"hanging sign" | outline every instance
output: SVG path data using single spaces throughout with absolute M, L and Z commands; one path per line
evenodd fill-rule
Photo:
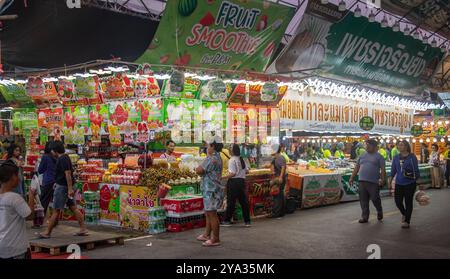
M 166 5 L 165 12 L 155 36 L 147 51 L 138 59 L 138 63 L 147 62 L 151 64 L 165 64 L 181 66 L 193 66 L 234 70 L 241 70 L 264 71 L 272 56 L 279 44 L 289 23 L 295 12 L 293 8 L 268 1 L 254 0 L 230 0 L 226 1 L 200 0 L 169 0 Z
M 306 69 L 316 69 L 308 72 L 308 74 L 330 75 L 337 78 L 342 77 L 361 82 L 393 87 L 415 91 L 424 87 L 431 77 L 443 55 L 440 48 L 431 46 L 411 36 L 407 36 L 400 32 L 395 32 L 390 28 L 384 28 L 377 22 L 369 22 L 366 17 L 355 17 L 352 11 L 339 11 L 337 6 L 332 4 L 321 4 L 321 0 L 310 0 L 302 20 L 289 44 L 269 68 L 269 73 L 286 72 L 294 72 Z
M 419 125 L 413 125 L 411 128 L 411 135 L 415 136 L 413 137 L 418 137 L 422 135 L 424 132 L 423 128 Z
M 414 111 L 409 109 L 392 107 L 369 103 L 363 103 L 347 99 L 339 98 L 335 97 L 331 98 L 325 98 L 321 96 L 304 92 L 299 92 L 295 90 L 288 90 L 288 92 L 279 105 L 281 121 L 281 129 L 287 129 L 318 132 L 367 132 L 359 127 L 361 118 L 368 116 L 374 120 L 374 126 L 370 133 L 389 134 L 409 134 L 413 123 Z

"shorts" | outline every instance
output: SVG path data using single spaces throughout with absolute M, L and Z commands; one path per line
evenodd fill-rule
M 53 196 L 53 208 L 56 210 L 64 210 L 64 209 L 67 204 L 67 207 L 71 207 L 76 205 L 74 199 L 69 199 L 68 194 L 68 188 L 69 187 L 57 184 L 56 185 Z
M 204 205 L 204 211 L 216 211 L 222 208 L 224 197 L 224 192 L 220 190 L 212 192 L 212 191 L 205 192 L 203 193 Z

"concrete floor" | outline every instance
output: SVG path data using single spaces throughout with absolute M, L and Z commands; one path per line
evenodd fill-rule
M 221 228 L 222 247 L 204 248 L 195 238 L 203 230 L 195 230 L 179 233 L 168 233 L 156 236 L 143 236 L 127 239 L 124 246 L 114 246 L 100 247 L 90 251 L 83 251 L 81 255 L 91 258 L 118 258 L 122 259 L 131 258 L 173 258 L 177 259 L 218 258 L 252 259 L 283 258 L 358 258 L 363 259 L 369 257 L 366 249 L 369 244 L 378 244 L 381 249 L 381 258 L 450 258 L 450 189 L 428 191 L 431 197 L 431 204 L 422 208 L 415 202 L 415 209 L 413 214 L 411 228 L 407 230 L 400 228 L 400 214 L 395 206 L 393 198 L 387 197 L 382 200 L 386 219 L 379 223 L 374 215 L 368 224 L 359 224 L 360 208 L 358 202 L 354 202 L 319 208 L 298 211 L 281 219 L 266 219 L 256 220 L 251 228 L 240 226 Z M 371 209 L 375 214 L 375 210 L 371 204 Z

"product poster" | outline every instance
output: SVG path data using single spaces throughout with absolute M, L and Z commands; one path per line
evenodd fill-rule
M 162 98 L 150 98 L 139 101 L 139 110 L 142 122 L 148 122 L 148 128 L 154 130 L 159 131 L 163 129 L 164 125 L 164 118 L 163 111 L 164 103 Z
M 62 130 L 63 126 L 63 108 L 59 107 L 55 108 L 37 109 L 38 117 L 38 124 L 39 128 L 46 128 L 49 133 L 50 136 L 54 136 L 56 139 L 60 139 L 61 137 Z
M 140 78 L 133 80 L 134 90 L 135 97 L 139 99 L 144 98 L 160 96 L 161 92 L 160 93 L 160 88 L 156 79 L 152 77 L 147 78 L 143 77 L 140 77 Z
M 85 134 L 87 134 L 89 130 L 89 107 L 85 106 L 73 106 L 64 108 L 64 126 L 63 130 L 65 138 L 65 143 L 68 144 L 80 144 L 80 145 L 85 143 Z
M 101 142 L 101 135 L 108 134 L 109 111 L 109 104 L 99 104 L 90 106 L 89 113 L 89 117 L 90 127 L 89 134 L 92 135 L 91 140 L 94 142 Z
M 102 184 L 102 182 L 99 186 L 100 190 L 100 224 L 104 225 L 115 226 L 120 227 L 120 185 L 112 184 Z
M 165 118 L 166 128 L 171 131 L 171 139 L 177 143 L 182 143 L 189 144 L 202 142 L 202 131 L 201 120 L 202 116 L 200 113 L 201 105 L 201 101 L 197 100 L 175 99 L 169 99 L 164 102 L 165 108 Z
M 247 121 L 246 125 L 248 128 L 248 142 L 253 144 L 257 144 L 258 142 L 257 129 L 257 111 L 256 107 L 251 107 L 247 109 Z
M 149 221 L 148 210 L 152 207 L 157 206 L 157 199 L 156 192 L 152 192 L 151 188 L 145 187 L 130 186 L 120 185 L 120 222 L 122 227 L 144 231 L 148 231 L 148 219 Z
M 226 107 L 225 103 L 217 102 L 202 102 L 202 122 L 203 140 L 205 141 L 212 140 L 215 136 L 219 136 L 224 141 L 224 134 L 226 122 L 225 120 Z
M 75 93 L 78 98 L 94 98 L 97 93 L 98 89 L 98 77 L 76 77 L 73 82 L 74 82 L 75 88 Z
M 121 134 L 130 133 L 137 133 L 137 123 L 141 120 L 139 108 L 139 102 L 135 101 L 136 102 L 118 102 L 110 103 L 109 109 L 110 115 L 109 119 L 110 121 L 110 125 L 118 127 L 118 129 Z
M 132 82 L 126 75 L 121 74 L 117 74 L 107 78 L 101 83 L 102 87 L 102 91 L 105 92 L 105 97 L 108 99 L 122 99 L 127 98 L 134 97 L 134 86 Z
M 259 108 L 258 111 L 258 141 L 262 144 L 267 144 L 268 128 L 268 121 L 270 118 L 269 116 L 269 112 L 267 108 Z
M 2 97 L 9 106 L 26 108 L 29 107 L 36 107 L 32 100 L 30 96 L 28 95 L 26 90 L 24 86 L 20 84 L 15 84 L 3 81 L 0 85 L 0 98 Z
M 275 108 L 270 108 L 270 120 L 271 130 L 270 128 L 271 133 L 270 136 L 275 138 L 279 138 L 280 124 L 280 114 L 279 109 Z
M 183 88 L 183 90 L 179 92 L 177 91 L 171 91 L 170 81 L 166 80 L 164 84 L 164 96 L 166 97 L 170 97 L 188 99 L 198 99 L 200 94 L 202 83 L 200 80 L 191 78 L 185 78 Z

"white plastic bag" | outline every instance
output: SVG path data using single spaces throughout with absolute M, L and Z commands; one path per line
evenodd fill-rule
M 430 198 L 424 191 L 420 190 L 415 193 L 415 200 L 420 204 L 418 205 L 424 206 L 428 205 L 430 202 Z
M 42 179 L 40 179 L 38 175 L 35 174 L 32 178 L 30 186 L 30 188 L 36 191 L 36 195 L 38 195 L 38 197 L 41 193 L 41 188 L 40 190 Z

